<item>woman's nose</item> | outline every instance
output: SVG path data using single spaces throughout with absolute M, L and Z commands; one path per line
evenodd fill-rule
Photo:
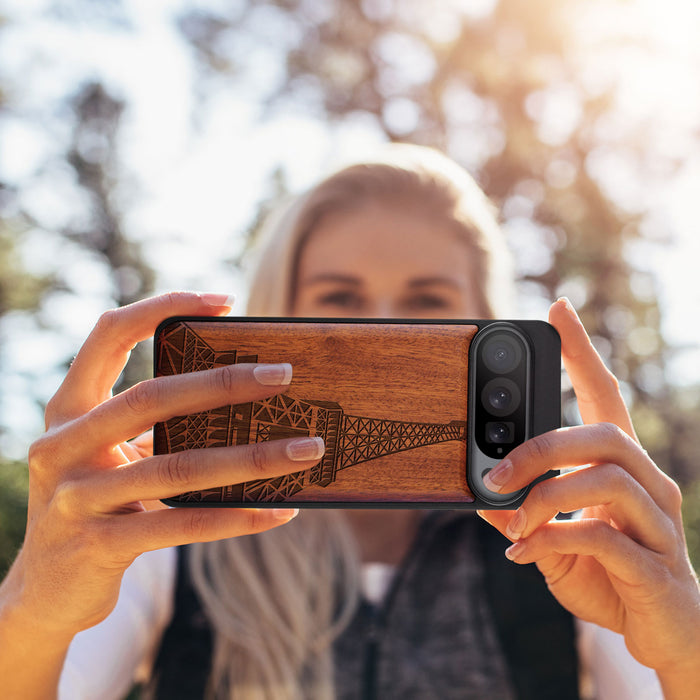
M 399 313 L 394 302 L 390 299 L 377 299 L 368 307 L 372 318 L 395 318 L 399 316 Z

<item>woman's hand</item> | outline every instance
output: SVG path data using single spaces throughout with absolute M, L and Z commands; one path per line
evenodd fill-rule
M 616 379 L 605 367 L 569 302 L 561 299 L 550 308 L 550 321 L 561 335 L 563 360 L 574 387 L 584 425 L 557 430 L 534 438 L 517 447 L 484 480 L 490 489 L 506 493 L 516 491 L 551 469 L 577 468 L 536 484 L 517 511 L 485 511 L 479 513 L 514 542 L 506 555 L 517 563 L 535 563 L 545 577 L 549 589 L 572 614 L 623 634 L 629 651 L 640 662 L 657 670 L 668 697 L 684 697 L 679 686 L 695 681 L 687 690 L 697 692 L 700 682 L 700 590 L 687 553 L 681 517 L 681 495 L 678 486 L 654 464 L 637 440 Z M 581 518 L 568 521 L 553 521 L 555 514 L 582 509 Z
M 151 336 L 160 321 L 171 315 L 215 315 L 228 311 L 224 296 L 179 293 L 153 298 L 105 313 L 79 352 L 59 390 L 46 408 L 46 434 L 34 443 L 29 455 L 30 485 L 27 529 L 23 548 L 0 591 L 0 609 L 37 626 L 44 637 L 68 638 L 103 619 L 115 606 L 123 572 L 138 555 L 147 550 L 196 541 L 205 541 L 259 532 L 288 521 L 296 512 L 290 509 L 148 509 L 147 502 L 203 488 L 277 476 L 311 467 L 323 454 L 323 444 L 317 437 L 282 440 L 255 445 L 195 450 L 160 456 L 145 456 L 150 446 L 148 436 L 126 442 L 158 422 L 175 416 L 262 399 L 285 390 L 291 378 L 290 365 L 240 364 L 206 371 L 147 380 L 113 397 L 111 391 L 135 343 Z

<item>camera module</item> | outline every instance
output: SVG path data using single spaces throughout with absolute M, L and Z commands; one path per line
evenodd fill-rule
M 510 493 L 495 493 L 484 484 L 484 476 L 502 459 L 534 434 L 538 434 L 560 424 L 560 342 L 555 330 L 541 321 L 500 321 L 487 321 L 478 329 L 469 351 L 467 480 L 470 488 L 478 499 L 495 507 L 505 507 L 515 503 L 524 495 L 526 488 Z
M 530 365 L 532 357 L 528 341 L 520 329 L 509 322 L 495 322 L 491 327 L 487 327 L 476 340 L 472 349 L 472 391 L 470 400 L 473 413 L 474 438 L 475 446 L 484 459 L 501 459 L 510 449 L 526 440 L 530 427 Z

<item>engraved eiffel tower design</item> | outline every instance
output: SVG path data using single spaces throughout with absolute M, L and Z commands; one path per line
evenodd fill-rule
M 168 452 L 197 447 L 237 445 L 298 436 L 321 436 L 327 448 L 321 462 L 310 469 L 271 479 L 252 481 L 180 496 L 180 501 L 251 502 L 285 501 L 308 485 L 328 486 L 334 481 L 339 471 L 367 461 L 391 454 L 452 440 L 465 440 L 467 422 L 456 420 L 446 423 L 428 423 L 381 419 L 348 415 L 339 404 L 334 402 L 302 399 L 285 395 L 277 395 L 270 398 L 245 404 L 224 407 L 203 413 L 171 419 L 165 425 L 165 438 Z M 258 361 L 256 355 L 241 355 L 236 350 L 218 351 L 212 348 L 188 326 L 184 325 L 160 336 L 161 365 L 167 374 L 187 371 L 208 369 L 229 364 Z

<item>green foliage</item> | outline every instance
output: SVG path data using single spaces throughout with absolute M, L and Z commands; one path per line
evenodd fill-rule
M 39 277 L 29 274 L 23 270 L 20 262 L 17 244 L 21 239 L 22 231 L 15 227 L 13 222 L 0 220 L 0 316 L 10 310 L 34 310 L 42 297 L 51 286 L 52 280 L 48 277 Z
M 23 539 L 26 525 L 27 496 L 28 488 L 28 476 L 26 464 L 20 462 L 0 461 L 0 580 L 14 559 Z
M 696 571 L 700 571 L 700 479 L 699 479 L 684 489 L 683 512 L 683 516 L 688 548 L 693 565 Z

